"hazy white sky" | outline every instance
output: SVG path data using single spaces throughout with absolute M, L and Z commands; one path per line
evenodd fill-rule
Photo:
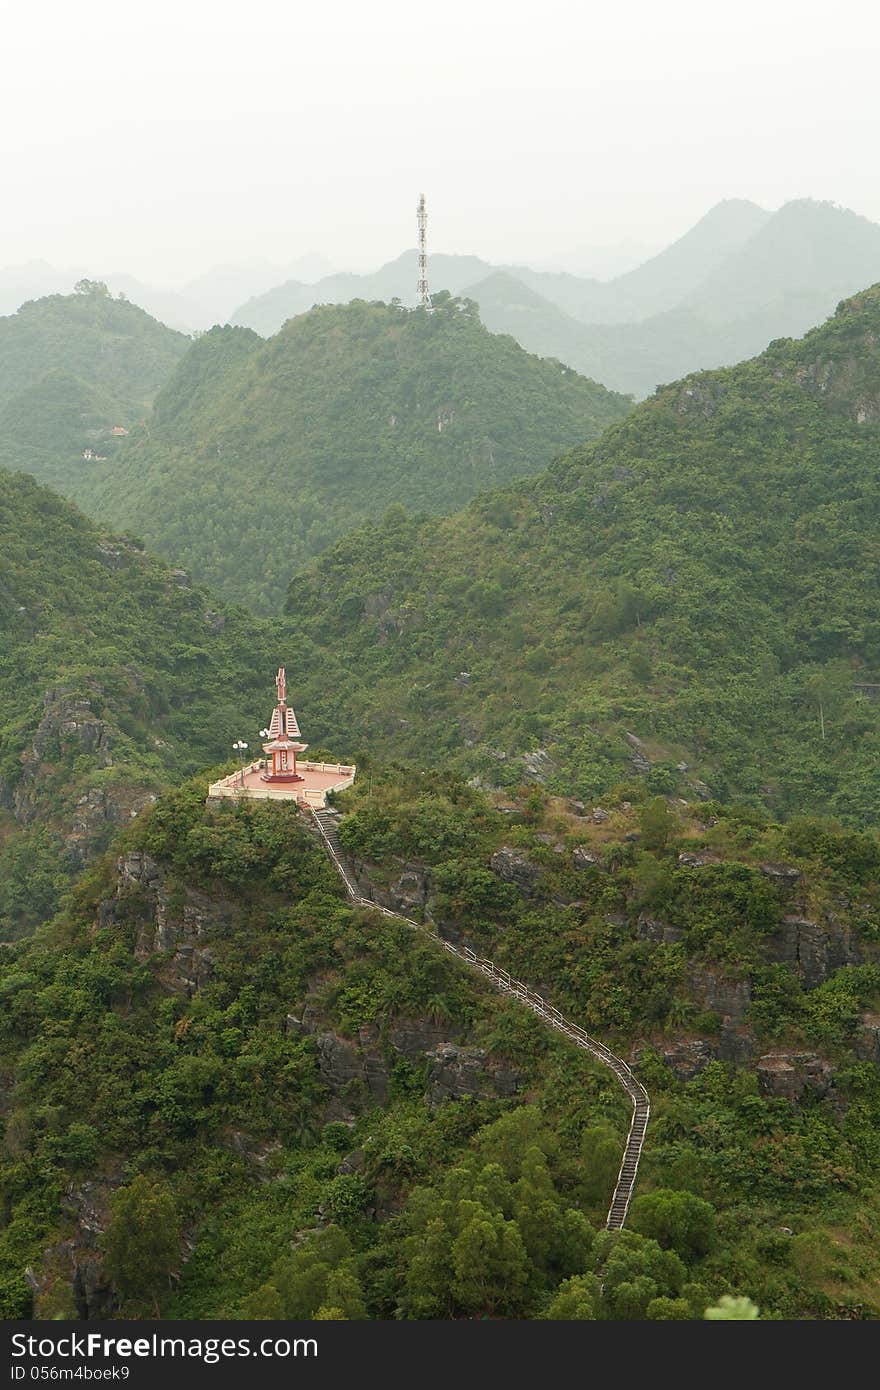
M 571 247 L 624 239 L 655 244 L 673 238 L 723 196 L 749 197 L 770 208 L 799 195 L 834 199 L 880 221 L 878 55 L 880 16 L 865 0 L 664 0 L 579 0 L 451 0 L 427 7 L 396 0 L 345 0 L 306 6 L 298 0 L 41 0 L 0 0 L 0 127 L 3 131 L 0 267 L 32 258 L 175 281 L 219 261 L 257 256 L 284 261 L 315 248 L 339 265 L 370 266 L 413 243 L 416 195 L 427 192 L 433 249 L 473 252 L 494 260 L 546 258 Z

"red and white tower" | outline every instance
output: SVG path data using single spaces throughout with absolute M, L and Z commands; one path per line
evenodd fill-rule
M 296 763 L 297 755 L 304 753 L 308 745 L 298 741 L 300 732 L 294 710 L 286 705 L 286 673 L 284 667 L 280 667 L 276 677 L 277 701 L 268 729 L 262 731 L 270 740 L 262 746 L 267 758 L 266 766 L 261 775 L 261 780 L 271 783 L 292 783 L 304 781 L 297 771 Z

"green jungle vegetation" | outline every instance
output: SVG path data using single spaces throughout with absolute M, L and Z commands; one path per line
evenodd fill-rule
M 536 471 L 566 447 L 596 435 L 627 412 L 631 403 L 557 363 L 530 357 L 510 338 L 493 336 L 480 324 L 474 305 L 437 295 L 433 314 L 364 302 L 318 308 L 291 321 L 266 344 L 247 328 L 214 328 L 195 343 L 157 399 L 154 412 L 109 463 L 90 466 L 72 495 L 93 514 L 121 529 L 133 528 L 153 548 L 185 565 L 219 594 L 264 613 L 278 610 L 290 576 L 343 532 L 394 503 L 435 513 L 459 508 L 479 491 Z
M 277 640 L 243 613 L 214 607 L 205 593 L 190 587 L 184 575 L 147 556 L 133 539 L 108 535 L 67 502 L 25 475 L 0 472 L 0 940 L 7 940 L 52 915 L 58 893 L 82 858 L 106 845 L 117 824 L 128 820 L 159 787 L 229 755 L 233 739 L 252 737 L 254 721 L 266 717 L 273 703 L 272 675 L 278 663 Z
M 112 297 L 102 282 L 85 280 L 69 295 L 56 294 L 24 303 L 16 313 L 0 318 L 0 466 L 26 471 L 68 493 L 75 494 L 89 465 L 82 455 L 88 449 L 98 456 L 115 457 L 120 441 L 110 433 L 115 425 L 130 429 L 147 415 L 159 387 L 165 382 L 190 344 L 186 336 L 165 326 L 125 299 Z
M 408 518 L 399 505 L 341 542 L 291 585 L 287 611 L 265 622 L 215 604 L 185 576 L 144 555 L 137 539 L 106 535 L 64 501 L 21 476 L 4 475 L 0 517 L 0 940 L 33 928 L 56 900 L 64 862 L 76 865 L 161 786 L 226 757 L 234 738 L 253 742 L 270 706 L 272 672 L 284 661 L 307 740 L 343 758 L 404 756 L 503 787 L 538 778 L 553 792 L 594 797 L 631 774 L 633 757 L 655 792 L 742 799 L 777 816 L 821 808 L 856 826 L 876 821 L 878 628 L 873 526 L 877 509 L 878 291 L 849 302 L 834 319 L 799 343 L 779 342 L 753 363 L 684 381 L 645 403 L 596 443 L 571 452 L 540 477 L 479 498 L 449 519 Z M 207 394 L 252 358 L 252 334 L 233 329 L 201 340 L 182 364 L 176 409 L 200 413 L 199 380 Z M 188 376 L 203 345 L 213 367 Z M 50 870 L 45 850 L 47 833 L 59 852 Z M 450 308 L 454 332 L 474 325 Z
M 289 319 L 307 312 L 317 305 L 348 304 L 356 300 L 369 302 L 400 303 L 414 308 L 417 302 L 418 252 L 412 248 L 373 272 L 362 274 L 347 272 L 333 272 L 314 282 L 290 280 L 252 297 L 230 315 L 229 323 L 249 328 L 264 338 L 275 336 Z M 432 253 L 430 260 L 431 287 L 434 291 L 458 296 L 470 284 L 484 276 L 492 267 L 477 256 L 437 253 Z
M 879 1076 L 853 1052 L 861 1009 L 878 1001 L 877 964 L 842 968 L 808 993 L 791 967 L 768 959 L 792 892 L 760 872 L 763 855 L 785 856 L 813 909 L 832 902 L 873 957 L 878 941 L 880 846 L 875 838 L 808 821 L 782 826 L 716 806 L 693 808 L 631 788 L 600 825 L 526 788 L 504 811 L 461 781 L 396 766 L 345 793 L 344 844 L 390 882 L 408 865 L 428 874 L 438 919 L 528 975 L 623 1046 L 637 1040 L 655 1111 L 628 1231 L 610 1236 L 602 1225 L 628 1119 L 624 1095 L 606 1075 L 405 925 L 347 905 L 333 871 L 292 808 L 252 804 L 205 809 L 203 777 L 160 799 L 77 884 L 59 915 L 30 940 L 0 954 L 3 1119 L 0 1284 L 5 1316 L 67 1316 L 110 1281 L 105 1312 L 142 1316 L 297 1318 L 531 1317 L 613 1319 L 725 1316 L 721 1298 L 752 1297 L 764 1317 L 877 1317 Z M 749 1027 L 764 1044 L 819 1047 L 835 1064 L 832 1090 L 797 1103 L 760 1093 L 753 1070 L 714 1060 L 688 1082 L 677 1081 L 660 1054 L 671 1036 L 719 1038 L 719 1020 L 699 1012 L 688 985 L 689 960 L 754 981 Z M 398 1027 L 418 1025 L 484 1050 L 486 1066 L 514 1068 L 522 1086 L 514 1098 L 436 1095 L 427 1055 L 404 1058 L 391 1042 Z M 333 1083 L 320 1063 L 326 1035 L 384 1059 L 389 1087 L 381 1104 L 359 1082 Z M 187 910 L 197 906 L 207 977 L 188 989 L 178 973 Z M 491 871 L 491 855 L 507 845 L 540 872 L 525 896 Z M 681 931 L 672 944 L 639 938 L 645 907 Z M 141 867 L 150 856 L 159 877 L 120 879 L 117 855 Z M 711 858 L 695 869 L 679 862 L 682 846 Z M 86 1275 L 71 1283 L 71 1254 Z M 574 869 L 576 849 L 596 860 Z
M 880 920 L 880 846 L 875 831 L 878 646 L 876 549 L 880 288 L 859 295 L 802 342 L 777 341 L 755 362 L 678 382 L 540 475 L 480 496 L 452 518 L 411 517 L 397 504 L 329 550 L 290 586 L 287 612 L 264 620 L 219 605 L 128 537 L 111 536 L 25 475 L 0 474 L 0 1307 L 4 1316 L 397 1317 L 676 1318 L 749 1314 L 751 1297 L 765 1318 L 878 1317 Z M 309 743 L 361 765 L 339 834 L 349 854 L 391 903 L 403 900 L 525 979 L 639 1065 L 654 1114 L 628 1231 L 611 1237 L 602 1228 L 629 1115 L 613 1081 L 406 926 L 348 905 L 325 858 L 289 807 L 204 807 L 209 768 L 269 713 L 272 673 L 281 660 Z M 237 329 L 205 336 L 186 357 L 164 408 L 197 415 L 267 348 Z M 436 1037 L 482 1053 L 485 1086 L 465 1095 L 437 1085 Z M 328 1073 L 326 1038 L 388 1075 L 384 1096 Z M 405 1056 L 392 1040 L 409 1028 L 431 1040 Z M 450 323 L 474 327 L 470 309 L 447 304 Z M 513 1097 L 492 1081 L 514 1071 L 520 1084 Z M 161 797 L 161 788 L 201 769 L 197 779 Z
M 380 756 L 400 755 L 446 766 L 501 788 L 539 777 L 553 791 L 594 798 L 627 775 L 635 758 L 657 791 L 742 800 L 777 816 L 822 810 L 852 825 L 874 824 L 880 795 L 880 629 L 876 531 L 880 504 L 880 287 L 845 302 L 833 318 L 800 341 L 778 340 L 753 362 L 686 379 L 659 392 L 593 443 L 572 451 L 542 475 L 476 498 L 465 511 L 447 518 L 408 517 L 400 506 L 337 543 L 291 583 L 288 608 L 304 638 L 306 692 L 315 653 L 345 653 L 347 682 L 322 691 L 320 718 L 327 728 L 356 728 L 358 742 Z

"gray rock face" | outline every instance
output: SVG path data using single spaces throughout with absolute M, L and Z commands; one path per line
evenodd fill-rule
M 84 865 L 95 851 L 105 843 L 113 830 L 128 823 L 148 805 L 156 801 L 156 794 L 142 788 L 128 788 L 121 784 L 110 788 L 102 787 L 91 789 L 79 799 L 70 817 L 69 826 L 63 837 L 66 849 L 76 865 Z
M 748 980 L 739 980 L 724 976 L 715 968 L 691 961 L 688 972 L 693 993 L 701 1008 L 718 1013 L 725 1023 L 740 1024 L 751 1001 L 751 989 Z
M 639 939 L 660 943 L 671 944 L 681 940 L 684 936 L 684 929 L 651 917 L 643 913 L 639 915 L 636 926 L 636 934 Z
M 191 995 L 201 989 L 213 975 L 214 955 L 205 938 L 235 912 L 234 904 L 206 896 L 191 888 L 186 889 L 183 902 L 172 907 L 161 869 L 147 854 L 134 851 L 117 860 L 118 877 L 116 901 L 101 903 L 99 915 L 103 921 L 133 907 L 137 921 L 135 957 L 142 962 L 157 954 L 170 954 L 170 967 L 162 978 L 167 987 Z
M 100 1259 L 96 1257 L 82 1259 L 75 1264 L 72 1280 L 72 1294 L 79 1318 L 83 1320 L 96 1319 L 104 1319 L 112 1314 L 116 1301 L 115 1294 L 104 1273 Z
M 712 1061 L 719 1055 L 718 1047 L 703 1039 L 681 1039 L 671 1043 L 658 1049 L 664 1062 L 679 1080 L 687 1082 L 697 1075 Z M 633 1061 L 637 1066 L 644 1053 L 644 1049 L 640 1048 L 633 1052 Z
M 813 988 L 827 980 L 835 971 L 845 965 L 862 963 L 863 956 L 856 936 L 849 925 L 830 916 L 824 923 L 817 923 L 795 916 L 787 916 L 781 930 L 768 945 L 771 959 L 787 964 L 796 970 L 806 988 Z
M 279 1152 L 282 1146 L 280 1140 L 257 1141 L 251 1136 L 241 1131 L 232 1130 L 228 1133 L 227 1142 L 230 1149 L 246 1160 L 259 1181 L 264 1182 L 271 1180 L 272 1174 L 270 1170 L 272 1157 Z
M 420 912 L 426 907 L 430 890 L 430 881 L 427 871 L 408 867 L 390 887 L 388 892 L 392 907 L 406 915 L 411 915 L 413 911 Z
M 527 858 L 510 847 L 504 846 L 493 854 L 490 861 L 492 870 L 504 881 L 513 885 L 525 896 L 534 896 L 539 893 L 543 874 L 541 868 L 531 863 Z
M 678 862 L 680 866 L 691 868 L 700 868 L 712 863 L 718 862 L 716 857 L 706 853 L 688 852 L 683 852 L 678 855 Z
M 854 1051 L 861 1059 L 873 1062 L 880 1065 L 880 1013 L 865 1012 L 861 1017 L 859 1033 L 853 1044 Z
M 501 1096 L 508 1097 L 516 1094 L 522 1084 L 522 1076 L 516 1070 L 494 1064 L 483 1049 L 460 1047 L 451 1043 L 444 1043 L 434 1051 L 429 1073 L 429 1101 L 436 1105 L 446 1100 L 460 1098 L 466 1095 L 480 1097 Z
M 826 1096 L 833 1084 L 833 1071 L 829 1063 L 817 1054 L 805 1053 L 776 1052 L 759 1057 L 756 1066 L 759 1088 L 763 1094 L 780 1097 L 797 1104 L 809 1090 L 819 1097 Z
M 359 891 L 363 897 L 391 910 L 417 919 L 430 916 L 430 902 L 433 892 L 432 876 L 426 866 L 410 863 L 405 865 L 398 878 L 386 886 L 377 884 L 372 876 L 370 866 L 359 860 L 348 859 L 348 862 Z
M 329 1031 L 318 1036 L 317 1042 L 320 1073 L 331 1089 L 356 1105 L 368 1098 L 372 1103 L 381 1104 L 387 1101 L 390 1073 L 382 1054 L 373 1049 L 366 1050 L 353 1041 L 345 1039 Z
M 74 1235 L 44 1252 L 41 1262 L 42 1277 L 31 1274 L 29 1281 L 35 1296 L 35 1316 L 41 1317 L 41 1302 L 44 1292 L 50 1292 L 53 1283 L 60 1280 L 69 1285 L 72 1301 L 80 1319 L 96 1319 L 112 1316 L 116 1305 L 116 1296 L 103 1269 L 100 1248 L 100 1239 L 107 1224 L 110 1197 L 122 1180 L 122 1172 L 116 1171 L 110 1178 L 72 1184 L 64 1190 L 61 1203 L 64 1214 L 74 1225 Z
M 394 1060 L 398 1056 L 414 1064 L 428 1060 L 427 1098 L 433 1103 L 463 1095 L 504 1096 L 514 1094 L 521 1086 L 521 1075 L 477 1048 L 465 1046 L 460 1039 L 450 1037 L 450 1024 L 420 1017 L 398 1017 L 382 1034 L 376 1025 L 363 1025 L 354 1037 L 344 1037 L 329 1027 L 323 1010 L 314 998 L 307 1000 L 297 1015 L 288 1015 L 288 1030 L 315 1037 L 321 1074 L 334 1096 L 325 1111 L 325 1119 L 349 1120 L 368 1105 L 383 1103 L 387 1099 Z
M 717 411 L 725 394 L 725 388 L 715 381 L 693 377 L 687 380 L 680 390 L 676 403 L 676 408 L 679 414 L 698 414 L 707 419 L 711 418 Z
M 572 853 L 572 860 L 575 868 L 581 870 L 587 869 L 601 864 L 601 856 L 596 852 L 588 849 L 584 846 L 577 846 Z
M 545 748 L 522 754 L 522 761 L 526 780 L 542 785 L 559 769 Z
M 718 1055 L 721 1060 L 738 1065 L 747 1065 L 751 1063 L 757 1050 L 757 1046 L 752 1032 L 748 1027 L 727 1021 L 722 1024 L 718 1044 Z
M 633 734 L 625 732 L 624 737 L 632 752 L 631 762 L 635 772 L 645 776 L 651 769 L 652 765 L 650 760 L 645 753 L 642 740 Z
M 363 1150 L 358 1149 L 352 1151 L 341 1160 L 337 1168 L 337 1173 L 341 1175 L 350 1175 L 358 1172 L 362 1170 L 366 1160 L 366 1156 Z
M 437 1022 L 422 1018 L 397 1018 L 387 1031 L 387 1038 L 389 1045 L 406 1060 L 412 1062 L 441 1046 L 449 1044 L 450 1030 L 449 1024 Z
M 16 819 L 25 825 L 44 818 L 48 812 L 58 821 L 57 790 L 52 784 L 60 762 L 72 755 L 99 770 L 113 765 L 113 731 L 92 705 L 102 696 L 99 689 L 93 695 L 59 685 L 44 692 L 43 712 L 30 744 L 20 755 L 20 772 L 14 782 L 0 783 L 0 802 L 11 809 Z M 156 796 L 147 789 L 116 783 L 88 788 L 66 817 L 62 832 L 66 850 L 75 866 L 82 866 L 106 845 L 115 829 L 131 820 Z M 49 800 L 42 794 L 48 781 Z
M 105 722 L 95 714 L 88 696 L 65 687 L 57 687 L 47 690 L 43 697 L 43 714 L 33 736 L 31 745 L 21 756 L 22 770 L 12 793 L 12 809 L 17 819 L 26 824 L 39 815 L 38 793 L 43 765 L 52 762 L 61 748 L 74 744 L 78 752 L 88 756 L 98 768 L 112 765 L 111 740 Z
M 760 867 L 760 872 L 771 881 L 785 887 L 792 887 L 802 879 L 802 872 L 794 866 L 789 865 L 764 863 Z

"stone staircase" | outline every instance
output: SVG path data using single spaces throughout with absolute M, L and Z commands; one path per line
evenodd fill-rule
M 632 1118 L 606 1222 L 607 1230 L 619 1230 L 624 1226 L 635 1186 L 650 1117 L 650 1103 L 647 1091 L 624 1060 L 616 1056 L 605 1045 L 565 1018 L 551 1002 L 486 958 L 479 957 L 467 946 L 457 946 L 443 938 L 432 928 L 379 905 L 362 895 L 346 863 L 338 836 L 338 815 L 329 810 L 312 808 L 312 814 L 328 853 L 342 879 L 349 897 L 355 903 L 393 919 L 404 921 L 415 930 L 432 938 L 438 946 L 487 978 L 501 992 L 513 998 L 536 1014 L 551 1027 L 611 1071 L 627 1094 L 632 1105 Z

